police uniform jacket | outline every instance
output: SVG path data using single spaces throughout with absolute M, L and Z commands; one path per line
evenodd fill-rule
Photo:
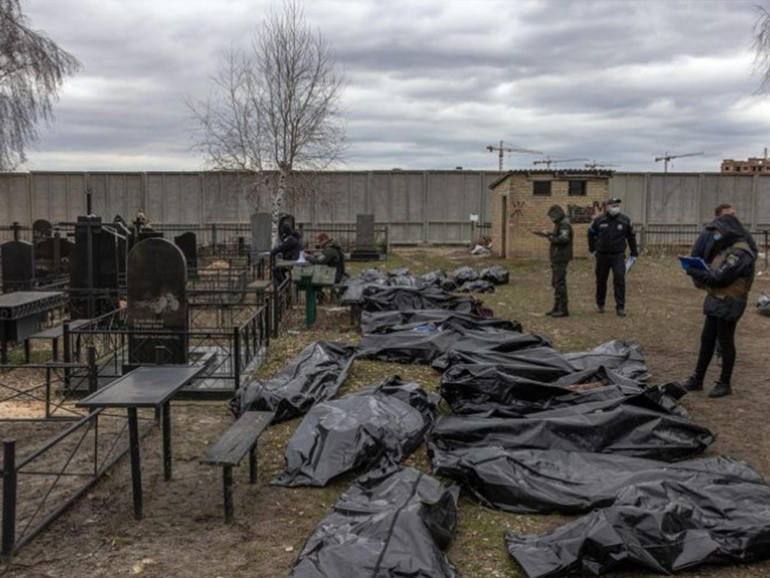
M 637 257 L 638 253 L 635 235 L 630 219 L 622 214 L 611 216 L 607 212 L 596 217 L 588 229 L 588 235 L 589 251 L 598 255 L 612 255 L 625 254 L 626 243 L 630 249 L 630 256 Z
M 715 220 L 723 234 L 723 238 L 715 242 L 715 256 L 708 271 L 689 269 L 688 274 L 692 276 L 697 286 L 707 291 L 703 309 L 704 314 L 736 322 L 745 311 L 750 290 L 754 279 L 756 254 L 752 250 L 742 233 L 743 229 L 738 220 L 730 215 L 725 215 Z

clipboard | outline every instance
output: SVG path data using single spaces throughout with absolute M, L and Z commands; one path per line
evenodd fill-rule
M 699 257 L 683 256 L 678 256 L 681 265 L 683 270 L 686 271 L 690 269 L 694 269 L 698 270 L 709 271 L 710 269 L 707 263 L 703 259 Z

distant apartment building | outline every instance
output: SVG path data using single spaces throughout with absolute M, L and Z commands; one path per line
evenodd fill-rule
M 736 174 L 740 173 L 743 174 L 770 174 L 770 159 L 768 159 L 767 149 L 765 149 L 764 157 L 749 157 L 748 160 L 740 160 L 726 159 L 721 162 L 721 173 Z

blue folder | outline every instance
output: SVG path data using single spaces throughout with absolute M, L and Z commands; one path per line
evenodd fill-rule
M 707 263 L 703 259 L 699 257 L 683 256 L 677 256 L 684 271 L 686 271 L 691 268 L 696 269 L 707 271 L 710 269 Z

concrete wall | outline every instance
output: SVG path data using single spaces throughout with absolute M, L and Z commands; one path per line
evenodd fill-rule
M 247 222 L 250 214 L 256 210 L 269 210 L 269 199 L 266 193 L 248 196 L 242 176 L 234 173 L 83 173 L 34 172 L 0 174 L 0 227 L 17 221 L 28 226 L 39 217 L 55 222 L 70 222 L 85 211 L 85 191 L 89 186 L 93 192 L 94 211 L 110 221 L 117 214 L 132 219 L 138 207 L 143 207 L 155 223 Z M 358 213 L 374 213 L 377 222 L 390 224 L 391 241 L 397 243 L 452 243 L 469 242 L 471 234 L 469 214 L 478 213 L 483 224 L 492 220 L 491 193 L 487 187 L 502 174 L 494 171 L 348 171 L 321 173 L 315 177 L 312 187 L 314 194 L 290 202 L 287 209 L 295 214 L 300 222 L 319 224 L 353 224 Z M 753 227 L 770 226 L 770 176 L 678 173 L 617 173 L 610 181 L 609 194 L 624 199 L 623 210 L 638 224 L 656 225 L 677 224 L 699 224 L 710 219 L 716 204 L 725 201 L 734 203 L 742 220 Z

